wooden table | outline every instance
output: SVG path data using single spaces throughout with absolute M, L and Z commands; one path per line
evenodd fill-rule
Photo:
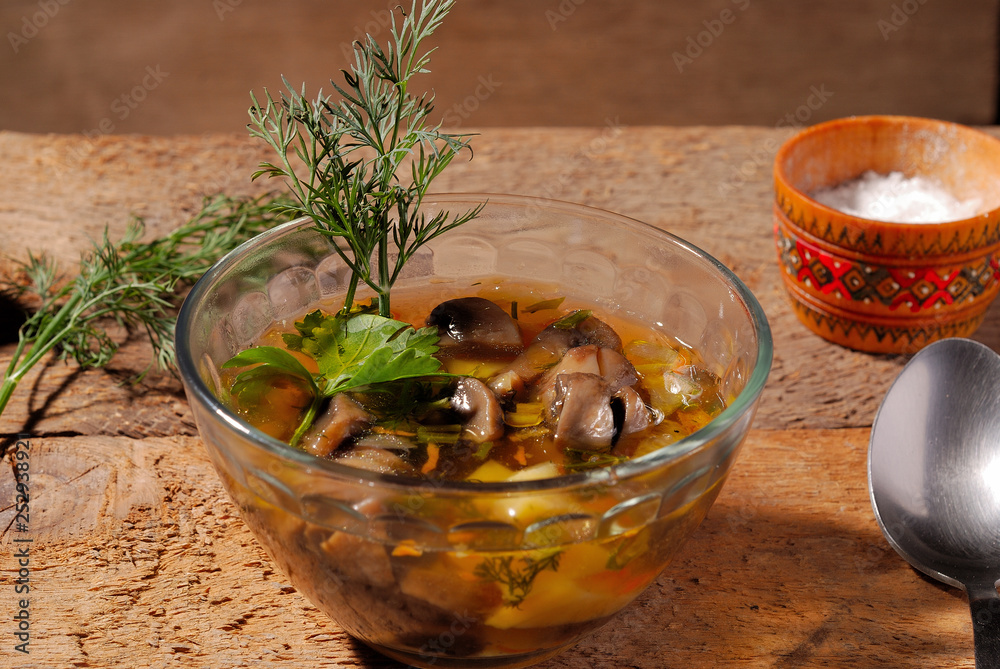
M 610 121 L 605 127 L 588 129 L 482 130 L 471 162 L 460 161 L 438 182 L 439 190 L 487 191 L 546 196 L 602 207 L 658 225 L 700 246 L 734 269 L 761 300 L 774 331 L 775 361 L 753 430 L 729 481 L 705 522 L 658 581 L 614 622 L 544 666 L 552 668 L 773 667 L 973 667 L 971 625 L 964 594 L 921 577 L 886 545 L 872 515 L 866 485 L 866 454 L 870 426 L 879 401 L 906 359 L 857 353 L 824 342 L 800 325 L 784 299 L 771 238 L 771 161 L 788 128 L 627 128 Z M 231 667 L 236 666 L 389 667 L 393 664 L 354 642 L 299 595 L 274 568 L 227 500 L 197 436 L 182 390 L 171 376 L 156 376 L 137 386 L 123 383 L 149 354 L 141 343 L 128 343 L 107 370 L 85 370 L 53 361 L 26 379 L 0 422 L 0 433 L 10 461 L 16 435 L 25 433 L 30 443 L 30 532 L 13 531 L 16 492 L 8 461 L 0 479 L 0 572 L 0 667 Z M 144 217 L 153 235 L 185 221 L 205 194 L 254 192 L 248 176 L 266 150 L 241 136 L 133 137 L 34 136 L 0 132 L 0 251 L 0 272 L 10 274 L 29 251 L 53 254 L 68 267 L 105 224 L 120 234 L 132 212 Z M 29 655 L 17 651 L 19 557 L 29 545 Z M 1000 350 L 1000 304 L 994 306 L 975 338 Z M 0 330 L 9 330 L 17 310 L 0 303 Z M 5 331 L 0 365 L 11 355 L 10 333 Z

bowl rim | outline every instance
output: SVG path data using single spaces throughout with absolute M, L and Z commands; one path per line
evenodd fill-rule
M 773 176 L 776 192 L 786 191 L 789 195 L 800 198 L 827 216 L 841 217 L 844 224 L 862 225 L 883 234 L 887 233 L 900 235 L 932 231 L 936 234 L 950 234 L 960 230 L 990 223 L 992 219 L 1000 217 L 1000 205 L 966 218 L 930 223 L 909 223 L 886 221 L 864 217 L 844 212 L 821 203 L 794 185 L 785 168 L 788 155 L 797 145 L 815 135 L 847 126 L 870 124 L 877 124 L 885 126 L 899 126 L 905 124 L 918 124 L 942 129 L 951 128 L 968 135 L 975 136 L 988 143 L 994 144 L 1000 153 L 1000 138 L 975 127 L 951 121 L 919 116 L 870 114 L 866 115 L 855 115 L 828 120 L 801 129 L 782 143 L 775 156 L 773 167 Z
M 410 490 L 433 489 L 438 493 L 527 493 L 611 484 L 618 480 L 640 476 L 697 451 L 739 422 L 754 405 L 764 388 L 773 363 L 773 337 L 764 310 L 755 296 L 735 273 L 702 249 L 664 230 L 636 219 L 595 207 L 547 198 L 509 194 L 462 192 L 426 194 L 422 202 L 429 205 L 440 201 L 497 204 L 537 208 L 567 213 L 575 212 L 593 216 L 668 242 L 695 256 L 719 273 L 746 310 L 757 340 L 757 354 L 752 372 L 740 394 L 705 426 L 665 448 L 618 464 L 554 477 L 521 481 L 481 482 L 420 479 L 401 475 L 378 473 L 319 458 L 297 449 L 252 427 L 223 405 L 211 392 L 198 371 L 198 365 L 188 354 L 188 341 L 196 304 L 202 300 L 215 280 L 245 255 L 271 239 L 305 226 L 310 219 L 301 217 L 276 226 L 243 243 L 220 259 L 197 281 L 181 305 L 175 328 L 177 366 L 190 401 L 198 401 L 230 429 L 240 433 L 246 442 L 274 457 L 309 470 L 319 470 L 324 474 L 375 485 Z
M 890 268 L 924 270 L 947 270 L 964 266 L 995 255 L 1000 246 L 1000 240 L 961 252 L 953 252 L 919 253 L 913 252 L 894 254 L 884 252 L 876 253 L 862 249 L 860 244 L 838 244 L 797 223 L 788 214 L 776 201 L 772 206 L 772 216 L 776 235 L 780 233 L 787 237 L 802 241 L 835 258 L 848 262 Z M 896 224 L 900 225 L 913 225 L 933 228 L 939 224 Z M 932 239 L 939 236 L 931 234 Z M 932 242 L 925 242 L 929 247 Z

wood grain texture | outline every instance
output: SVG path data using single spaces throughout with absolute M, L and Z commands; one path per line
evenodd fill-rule
M 437 93 L 438 109 L 452 126 L 598 126 L 613 118 L 630 125 L 748 124 L 772 127 L 866 113 L 898 113 L 982 124 L 996 121 L 999 0 L 965 0 L 955 3 L 920 0 L 819 0 L 779 3 L 750 0 L 616 0 L 461 0 L 433 39 L 440 47 L 423 84 Z M 64 1 L 8 0 L 0 5 L 3 46 L 0 50 L 0 87 L 9 93 L 0 107 L 0 128 L 34 132 L 167 134 L 236 131 L 245 124 L 250 90 L 281 89 L 281 75 L 316 91 L 351 63 L 351 41 L 369 32 L 384 41 L 395 0 L 287 0 L 281 3 L 234 0 L 174 0 L 169 3 L 123 3 L 112 0 Z
M 770 167 L 778 147 L 794 131 L 739 127 L 643 128 L 609 126 L 591 129 L 487 129 L 474 139 L 475 158 L 458 162 L 436 182 L 439 191 L 494 192 L 539 196 L 577 202 L 618 212 L 672 232 L 709 252 L 735 271 L 761 301 L 773 330 L 776 359 L 755 424 L 763 429 L 869 427 L 879 401 L 906 359 L 900 356 L 874 356 L 830 345 L 801 326 L 788 305 L 781 283 L 772 236 Z M 0 272 L 10 276 L 29 251 L 51 253 L 70 273 L 79 255 L 108 225 L 112 235 L 121 234 L 132 214 L 142 215 L 152 236 L 178 226 L 195 210 L 202 197 L 223 190 L 234 195 L 259 191 L 264 185 L 249 183 L 249 175 L 265 153 L 248 139 L 230 135 L 167 138 L 110 136 L 94 140 L 77 136 L 44 136 L 0 132 L 0 152 L 28 157 L 24 162 L 0 161 L 0 233 L 6 258 L 0 259 Z M 12 434 L 28 427 L 38 434 L 123 434 L 131 436 L 193 434 L 176 381 L 155 377 L 140 387 L 122 385 L 131 372 L 144 368 L 147 359 L 138 344 L 113 364 L 110 371 L 80 370 L 55 362 L 43 374 L 33 373 L 0 421 L 0 434 Z M 1000 351 L 1000 303 L 993 305 L 975 338 Z M 72 379 L 74 392 L 64 390 Z M 5 319 L 16 318 L 10 308 Z
M 747 447 L 707 520 L 656 584 L 612 624 L 545 666 L 573 668 L 755 666 L 763 667 L 926 666 L 972 667 L 971 630 L 963 594 L 918 577 L 883 541 L 872 516 L 864 478 L 868 430 L 880 399 L 906 358 L 861 354 L 828 344 L 798 324 L 782 293 L 771 235 L 770 160 L 790 131 L 740 127 L 640 128 L 610 126 L 588 129 L 486 129 L 475 141 L 475 160 L 456 163 L 439 184 L 440 190 L 505 192 L 559 198 L 617 211 L 673 232 L 702 247 L 734 269 L 760 299 L 774 331 L 775 364 Z M 8 447 L 19 432 L 31 434 L 32 515 L 32 655 L 14 654 L 8 629 L 0 625 L 0 666 L 65 667 L 396 666 L 349 639 L 288 585 L 254 541 L 224 494 L 197 436 L 177 380 L 156 375 L 136 387 L 122 382 L 146 364 L 148 352 L 140 342 L 128 342 L 109 370 L 83 370 L 56 360 L 26 378 L 0 423 L 0 443 Z M 262 154 L 249 140 L 237 136 L 117 137 L 42 136 L 0 132 L 0 151 L 26 159 L 0 162 L 0 234 L 8 277 L 28 251 L 52 253 L 70 271 L 74 260 L 106 223 L 119 234 L 131 212 L 142 213 L 153 235 L 179 225 L 206 193 L 257 191 L 246 178 Z M 0 617 L 14 612 L 14 531 L 0 536 Z M 0 470 L 0 532 L 12 521 L 14 492 L 9 461 Z M 977 338 L 1000 350 L 1000 311 L 995 304 Z M 8 343 L 0 348 L 0 366 L 12 353 Z M 9 306 L 0 319 L 15 318 Z

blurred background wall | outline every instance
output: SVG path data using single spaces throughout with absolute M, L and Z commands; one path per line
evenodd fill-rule
M 801 125 L 850 114 L 895 113 L 935 117 L 977 125 L 997 122 L 999 0 L 461 0 L 435 38 L 440 48 L 420 86 L 436 91 L 439 113 L 448 126 L 580 126 L 664 124 L 708 124 Z M 385 39 L 395 0 L 144 0 L 4 0 L 0 7 L 4 44 L 0 46 L 0 130 L 94 134 L 243 132 L 250 89 L 280 88 L 282 75 L 314 92 L 351 62 L 350 42 L 367 31 Z

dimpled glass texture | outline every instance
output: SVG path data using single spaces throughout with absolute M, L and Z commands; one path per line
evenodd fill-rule
M 353 469 L 288 447 L 246 425 L 220 401 L 218 367 L 275 321 L 294 318 L 319 301 L 342 292 L 349 275 L 327 240 L 301 219 L 269 231 L 223 258 L 194 288 L 182 308 L 177 329 L 178 363 L 199 431 L 225 487 L 259 542 L 296 588 L 344 630 L 383 653 L 418 667 L 525 667 L 556 654 L 612 618 L 654 580 L 705 515 L 719 491 L 747 433 L 771 364 L 772 342 L 765 316 L 751 292 L 724 266 L 682 240 L 632 219 L 581 206 L 513 196 L 466 194 L 427 197 L 423 210 L 462 212 L 486 200 L 481 216 L 422 247 L 397 285 L 458 281 L 466 285 L 477 277 L 507 276 L 558 285 L 564 292 L 590 300 L 600 312 L 621 314 L 661 329 L 700 352 L 733 401 L 708 426 L 667 447 L 617 466 L 543 480 L 494 483 L 423 481 Z M 629 588 L 601 589 L 591 571 L 585 588 L 545 586 L 549 601 L 524 600 L 511 619 L 485 610 L 479 589 L 482 561 L 519 566 L 553 553 L 560 556 L 559 569 L 538 579 L 569 578 L 598 553 L 597 577 L 631 575 Z M 403 559 L 432 567 L 400 569 Z

